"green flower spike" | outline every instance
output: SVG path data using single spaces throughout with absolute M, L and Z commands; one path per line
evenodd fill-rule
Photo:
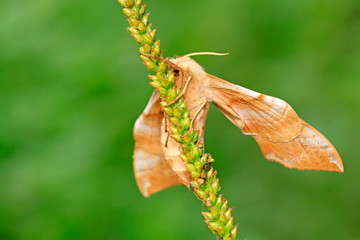
M 184 162 L 193 179 L 190 184 L 190 188 L 198 198 L 208 208 L 208 212 L 202 212 L 203 220 L 207 223 L 209 229 L 221 239 L 228 240 L 235 240 L 237 236 L 237 225 L 234 227 L 234 220 L 232 216 L 232 208 L 228 208 L 228 200 L 223 198 L 219 192 L 221 188 L 219 180 L 216 176 L 217 172 L 210 164 L 215 160 L 208 154 L 204 154 L 202 149 L 196 146 L 199 134 L 197 131 L 191 130 L 189 134 L 190 124 L 190 115 L 183 97 L 177 98 L 181 92 L 175 85 L 175 75 L 167 63 L 167 59 L 164 59 L 161 47 L 160 40 L 156 40 L 156 31 L 149 22 L 149 14 L 145 14 L 146 6 L 142 4 L 142 0 L 119 0 L 119 3 L 124 7 L 123 12 L 128 18 L 129 26 L 128 31 L 141 46 L 139 49 L 140 57 L 144 64 L 155 75 L 149 75 L 150 84 L 159 91 L 162 102 L 161 105 L 171 124 L 169 128 L 171 137 L 180 144 L 181 158 Z M 167 105 L 177 99 L 177 101 L 168 107 Z

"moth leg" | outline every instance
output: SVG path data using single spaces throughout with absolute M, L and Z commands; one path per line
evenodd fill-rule
M 146 56 L 147 57 L 154 58 L 162 62 L 164 62 L 169 66 L 174 69 L 180 72 L 184 71 L 182 69 L 182 68 L 172 62 L 167 59 L 169 58 L 164 59 L 160 57 L 155 55 L 149 54 L 140 53 L 140 55 Z
M 189 76 L 185 85 L 183 89 L 179 95 L 172 101 L 164 106 L 165 107 L 169 106 L 175 103 L 184 95 L 185 95 L 186 90 L 190 82 L 190 81 L 192 78 L 193 77 Z
M 192 119 L 191 120 L 189 129 L 185 135 L 183 136 L 186 136 L 190 134 L 191 130 L 193 130 L 193 125 L 196 118 L 199 113 L 204 107 L 206 104 L 207 102 L 206 99 L 196 111 Z

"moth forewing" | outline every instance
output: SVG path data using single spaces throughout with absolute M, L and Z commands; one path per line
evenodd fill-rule
M 154 90 L 154 92 L 141 116 L 136 121 L 134 129 L 135 147 L 133 157 L 133 164 L 136 182 L 142 194 L 146 197 L 148 197 L 153 194 L 169 187 L 181 184 L 181 182 L 178 177 L 169 166 L 165 158 L 161 144 L 160 137 L 161 139 L 161 129 L 163 117 L 160 106 L 160 98 L 158 92 Z
M 289 168 L 294 168 L 302 170 L 319 170 L 330 171 L 343 172 L 343 164 L 339 155 L 336 150 L 328 140 L 319 132 L 304 121 L 302 121 L 304 127 L 302 132 L 294 139 L 288 142 L 272 142 L 258 136 L 254 136 L 261 149 L 263 155 L 266 159 L 278 162 Z
M 225 81 L 207 73 L 208 78 L 207 80 L 211 98 L 213 102 L 224 114 L 229 119 L 246 134 L 253 136 L 259 145 L 263 155 L 266 159 L 278 162 L 289 168 L 294 168 L 302 170 L 313 170 L 334 171 L 343 172 L 343 165 L 340 157 L 336 150 L 326 138 L 304 121 L 300 119 L 291 106 L 282 100 L 261 94 Z
M 301 120 L 291 106 L 284 101 L 280 99 L 262 94 L 228 82 L 211 75 L 207 73 L 209 90 L 211 93 L 211 97 L 213 102 L 231 121 L 239 124 L 238 126 L 244 134 L 253 135 L 257 135 L 267 139 L 270 141 L 280 142 L 289 141 L 299 135 L 303 127 Z

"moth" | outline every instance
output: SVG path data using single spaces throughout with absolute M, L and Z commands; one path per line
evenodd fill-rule
M 207 52 L 190 54 L 170 60 L 171 66 L 175 66 L 177 72 L 176 85 L 181 89 L 191 116 L 193 129 L 199 131 L 198 146 L 204 148 L 204 134 L 205 122 L 211 102 L 237 127 L 246 135 L 252 136 L 258 144 L 263 156 L 268 160 L 277 162 L 288 168 L 303 170 L 316 170 L 340 172 L 344 170 L 342 161 L 338 153 L 331 143 L 319 132 L 299 117 L 289 104 L 280 99 L 262 94 L 231 83 L 206 73 L 203 69 L 191 56 L 203 54 L 219 55 Z M 146 197 L 172 186 L 185 184 L 188 188 L 192 179 L 180 157 L 179 143 L 168 137 L 167 126 L 168 122 L 161 109 L 159 93 L 155 90 L 150 99 L 144 111 L 136 121 L 134 129 L 135 147 L 133 157 L 133 162 L 136 181 L 141 193 Z

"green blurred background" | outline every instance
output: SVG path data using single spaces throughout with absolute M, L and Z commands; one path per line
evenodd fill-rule
M 147 79 L 148 72 L 138 57 L 138 46 L 126 31 L 127 23 L 121 7 L 116 1 L 44 0 L 23 1 L 0 0 L 0 240 L 87 239 L 159 239 L 215 239 L 201 219 L 202 204 L 183 186 L 172 188 L 145 199 L 137 189 L 132 170 L 132 153 L 134 144 L 132 129 L 135 121 L 143 110 L 152 92 Z M 360 149 L 359 145 L 360 97 L 360 0 L 225 0 L 147 1 L 153 25 L 157 29 L 165 55 L 171 56 L 200 51 L 230 52 L 228 57 L 201 56 L 195 58 L 209 73 L 256 91 L 281 98 L 290 103 L 300 116 L 324 134 L 336 147 L 343 159 L 345 170 L 344 174 L 290 170 L 278 164 L 264 160 L 254 140 L 241 134 L 214 106 L 210 111 L 206 128 L 206 147 L 216 160 L 215 166 L 218 170 L 224 193 L 234 208 L 234 214 L 239 225 L 239 239 L 258 240 L 317 240 L 321 239 L 360 240 Z

